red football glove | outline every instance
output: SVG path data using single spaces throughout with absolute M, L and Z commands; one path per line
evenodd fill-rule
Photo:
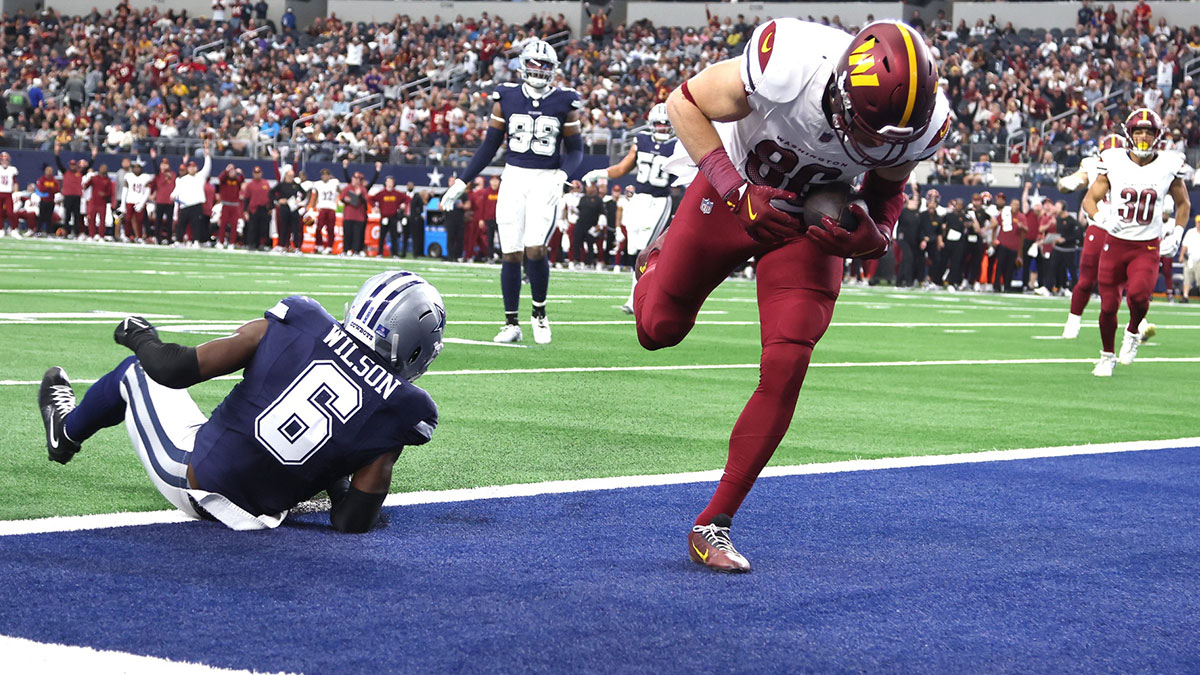
M 875 223 L 861 201 L 850 202 L 848 207 L 858 220 L 858 226 L 852 233 L 840 227 L 837 221 L 827 216 L 822 218 L 824 229 L 814 227 L 807 230 L 806 235 L 828 254 L 844 258 L 876 259 L 886 254 L 891 242 L 890 232 Z
M 803 223 L 796 217 L 773 207 L 770 202 L 774 199 L 785 200 L 794 200 L 797 196 L 791 192 L 766 186 L 746 182 L 725 196 L 726 203 L 733 212 L 742 222 L 747 234 L 757 242 L 767 244 L 778 243 L 790 238 L 795 238 L 804 232 Z

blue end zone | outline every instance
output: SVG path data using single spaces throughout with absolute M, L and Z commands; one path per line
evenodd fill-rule
M 235 533 L 208 522 L 0 538 L 0 634 L 240 668 L 319 672 L 573 671 L 702 672 L 833 672 L 1124 671 L 1183 672 L 1200 670 L 1200 554 L 1200 452 L 1186 449 L 763 479 L 735 521 L 734 540 L 756 568 L 751 575 L 731 577 L 710 573 L 687 560 L 685 533 L 714 486 L 699 484 L 392 508 L 389 526 L 363 536 L 340 535 L 327 528 L 325 514 L 305 516 L 271 533 Z

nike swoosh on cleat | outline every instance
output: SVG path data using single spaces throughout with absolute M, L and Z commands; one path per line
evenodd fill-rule
M 50 420 L 50 424 L 48 425 L 49 437 L 49 444 L 52 449 L 58 449 L 59 442 L 55 434 L 55 426 L 53 422 L 53 412 L 51 412 Z
M 702 552 L 692 543 L 691 545 L 697 556 L 699 556 L 702 562 L 706 562 L 710 552 Z

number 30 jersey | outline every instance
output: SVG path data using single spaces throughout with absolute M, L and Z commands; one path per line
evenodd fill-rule
M 838 62 L 854 37 L 836 28 L 785 17 L 760 25 L 747 43 L 741 65 L 741 77 L 752 112 L 741 120 L 715 125 L 730 158 L 744 177 L 753 182 L 802 194 L 808 183 L 848 182 L 869 169 L 848 156 L 837 137 L 822 101 Z M 939 89 L 928 131 L 895 160 L 894 165 L 928 158 L 937 152 L 950 126 L 950 102 Z M 889 67 L 882 62 L 876 63 L 867 50 L 853 72 L 864 77 L 857 86 L 870 86 L 872 70 Z M 780 208 L 797 212 L 796 206 L 772 202 Z
M 540 97 L 531 96 L 523 84 L 507 83 L 499 86 L 492 95 L 492 100 L 500 105 L 501 111 L 507 134 L 507 147 L 506 164 L 520 167 L 536 169 L 560 169 L 562 131 L 568 116 L 573 111 L 583 110 L 583 101 L 578 91 L 568 88 L 550 88 L 546 94 Z
M 1150 164 L 1140 165 L 1131 159 L 1125 148 L 1112 148 L 1101 153 L 1098 171 L 1107 177 L 1109 184 L 1106 230 L 1120 239 L 1132 241 L 1148 241 L 1161 237 L 1164 225 L 1163 213 L 1167 194 L 1175 178 L 1184 176 L 1188 167 L 1183 153 L 1161 150 Z
M 251 514 L 272 514 L 287 510 L 327 487 L 333 480 L 353 473 L 385 453 L 428 442 L 437 423 L 437 408 L 426 392 L 403 379 L 342 330 L 342 326 L 315 301 L 303 296 L 290 296 L 265 313 L 269 325 L 240 382 L 221 403 L 196 435 L 191 463 L 200 489 L 221 494 Z

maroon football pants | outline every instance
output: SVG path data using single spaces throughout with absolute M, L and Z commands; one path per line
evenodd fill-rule
M 1144 241 L 1128 241 L 1109 235 L 1099 262 L 1098 276 L 1101 299 L 1101 312 L 1099 322 L 1103 351 L 1114 352 L 1118 310 L 1120 305 L 1121 286 L 1125 285 L 1126 302 L 1131 312 L 1127 332 L 1136 333 L 1140 323 L 1147 313 L 1150 298 L 1157 279 L 1160 262 L 1159 249 L 1159 239 Z
M 733 516 L 788 429 L 814 347 L 828 327 L 841 282 L 843 260 L 823 253 L 807 238 L 799 237 L 779 245 L 763 245 L 751 239 L 705 178 L 699 175 L 687 190 L 659 251 L 650 253 L 647 269 L 635 287 L 635 315 L 639 342 L 650 350 L 677 345 L 693 328 L 698 312 L 707 296 L 740 265 L 753 257 L 759 258 L 756 271 L 762 352 L 759 383 L 732 429 L 726 468 L 713 498 L 696 519 L 696 524 L 708 524 L 719 513 Z
M 1085 233 L 1077 281 L 1072 291 L 1070 307 L 1070 313 L 1078 316 L 1082 314 L 1096 286 L 1100 256 L 1107 238 L 1107 231 L 1095 225 L 1089 225 Z

